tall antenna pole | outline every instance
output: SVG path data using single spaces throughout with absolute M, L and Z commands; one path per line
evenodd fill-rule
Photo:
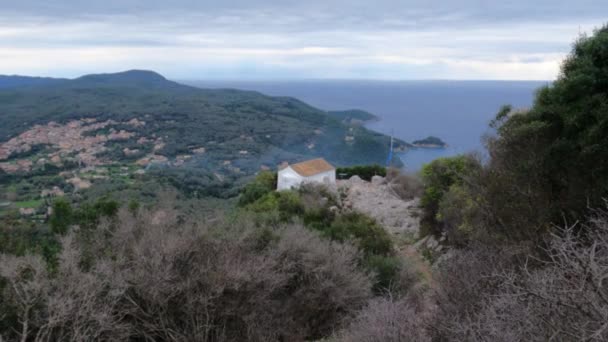
M 389 167 L 390 167 L 392 161 L 393 147 L 393 131 L 391 131 L 391 135 L 390 144 L 389 153 L 387 159 L 386 166 Z

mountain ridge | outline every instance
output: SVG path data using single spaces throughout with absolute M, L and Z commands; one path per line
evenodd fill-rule
M 110 127 L 131 131 L 141 138 L 152 140 L 162 137 L 163 142 L 153 151 L 149 145 L 144 151 L 169 158 L 188 153 L 192 147 L 205 148 L 205 165 L 219 170 L 232 161 L 236 169 L 253 171 L 262 166 L 270 166 L 282 161 L 293 161 L 320 156 L 337 165 L 383 163 L 388 152 L 389 138 L 360 126 L 346 123 L 295 98 L 267 96 L 258 92 L 232 89 L 202 89 L 176 83 L 155 72 L 142 70 L 130 70 L 117 73 L 88 75 L 50 85 L 40 85 L 23 88 L 0 89 L 0 116 L 5 124 L 0 127 L 0 141 L 6 141 L 34 126 L 56 122 L 61 125 L 79 121 L 114 122 Z M 115 144 L 106 154 L 118 160 L 125 159 L 123 149 L 136 150 L 137 142 L 128 140 L 123 144 Z M 130 128 L 124 124 L 133 120 L 143 121 L 147 124 Z M 407 146 L 406 142 L 398 141 L 400 145 Z M 98 134 L 94 131 L 86 134 Z
M 23 87 L 52 85 L 57 84 L 68 81 L 68 79 L 47 77 L 26 76 L 18 75 L 0 75 L 0 90 L 10 88 Z

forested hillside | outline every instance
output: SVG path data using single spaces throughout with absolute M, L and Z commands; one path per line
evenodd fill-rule
M 262 170 L 275 170 L 280 163 L 323 157 L 338 166 L 384 162 L 389 148 L 389 137 L 368 130 L 359 124 L 343 121 L 339 111 L 331 115 L 292 98 L 268 96 L 255 92 L 228 89 L 218 90 L 200 89 L 175 83 L 154 72 L 134 70 L 115 74 L 88 75 L 73 80 L 18 77 L 5 77 L 5 88 L 0 90 L 0 217 L 25 216 L 39 221 L 47 219 L 51 198 L 58 195 L 82 201 L 109 194 L 115 198 L 150 199 L 159 186 L 173 187 L 193 198 L 233 198 L 249 177 Z M 407 148 L 408 144 L 398 140 L 396 148 Z
M 162 152 L 170 156 L 188 152 L 189 146 L 204 145 L 211 154 L 218 153 L 218 159 L 242 159 L 241 150 L 247 150 L 250 158 L 279 160 L 283 158 L 312 155 L 321 155 L 338 164 L 370 162 L 383 160 L 388 149 L 388 138 L 359 127 L 344 125 L 326 113 L 292 98 L 269 97 L 259 93 L 235 90 L 205 90 L 182 85 L 167 80 L 155 73 L 144 71 L 130 71 L 116 74 L 91 75 L 46 86 L 19 87 L 0 91 L 0 116 L 4 124 L 0 127 L 0 139 L 6 141 L 36 124 L 45 124 L 51 121 L 65 123 L 74 120 L 94 118 L 98 121 L 114 120 L 120 123 L 134 119 L 148 121 L 148 125 L 140 128 L 140 135 L 163 135 L 168 142 Z

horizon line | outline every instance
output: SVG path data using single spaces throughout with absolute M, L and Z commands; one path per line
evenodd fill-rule
M 14 73 L 0 73 L 0 76 L 11 77 L 25 77 L 48 78 L 74 80 L 83 76 L 103 74 L 113 74 L 122 73 L 130 71 L 147 71 L 156 73 L 164 77 L 168 80 L 179 82 L 318 82 L 322 81 L 335 82 L 407 82 L 546 82 L 550 83 L 555 81 L 555 79 L 551 80 L 545 79 L 482 79 L 452 78 L 405 78 L 401 79 L 383 78 L 313 78 L 297 77 L 289 78 L 285 77 L 273 78 L 251 78 L 247 77 L 239 78 L 232 77 L 220 78 L 216 77 L 208 78 L 201 76 L 200 78 L 190 77 L 187 78 L 166 76 L 159 72 L 153 70 L 141 69 L 129 69 L 110 72 L 108 71 L 103 71 L 84 73 L 77 76 L 68 77 L 58 75 L 56 76 Z
M 221 82 L 291 82 L 296 81 L 307 82 L 330 81 L 350 81 L 373 82 L 452 82 L 450 81 L 459 82 L 554 82 L 555 80 L 531 79 L 447 79 L 431 78 L 427 79 L 423 78 L 417 79 L 392 79 L 370 78 L 258 78 L 253 79 L 245 78 L 241 79 L 237 78 L 210 78 L 206 79 L 194 78 L 166 78 L 176 82 L 194 82 L 198 81 Z

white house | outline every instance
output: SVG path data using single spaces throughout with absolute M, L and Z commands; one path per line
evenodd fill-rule
M 318 183 L 333 186 L 336 182 L 336 169 L 330 164 L 322 158 L 318 158 L 287 166 L 279 171 L 278 174 L 277 190 L 284 190 L 293 188 L 297 188 L 304 183 Z

